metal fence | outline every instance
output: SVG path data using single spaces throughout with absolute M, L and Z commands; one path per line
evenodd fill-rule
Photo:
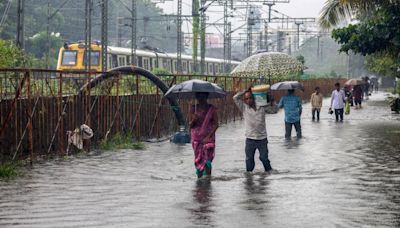
M 101 140 L 109 138 L 117 133 L 131 134 L 136 140 L 165 139 L 177 130 L 177 123 L 173 112 L 167 100 L 163 98 L 163 93 L 149 80 L 138 75 L 118 75 L 101 83 L 85 93 L 79 95 L 79 89 L 94 77 L 97 73 L 76 73 L 45 70 L 25 69 L 0 69 L 0 160 L 34 158 L 35 156 L 60 154 L 65 155 L 68 144 L 67 131 L 72 131 L 82 124 L 86 124 L 92 128 L 95 134 L 93 138 L 85 143 L 85 149 L 88 150 L 92 147 L 98 145 Z M 227 76 L 171 75 L 159 76 L 168 86 L 190 79 L 196 78 L 213 82 L 224 88 L 228 94 L 225 99 L 215 99 L 210 102 L 218 107 L 219 122 L 226 123 L 240 118 L 241 114 L 235 106 L 232 99 L 234 88 L 244 89 L 253 84 L 263 83 L 259 79 L 251 78 L 238 78 Z M 337 79 L 302 80 L 306 91 L 299 94 L 304 100 L 308 99 L 315 86 L 321 87 L 321 91 L 326 94 L 331 90 Z M 178 100 L 182 112 L 186 118 L 192 101 Z M 278 100 L 284 93 L 280 91 L 272 93 L 274 100 Z

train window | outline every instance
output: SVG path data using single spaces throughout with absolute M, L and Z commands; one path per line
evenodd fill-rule
M 167 61 L 167 67 L 166 68 L 167 70 L 172 72 L 171 60 L 169 59 L 165 60 Z
M 93 66 L 98 66 L 100 63 L 100 51 L 90 51 L 90 65 Z M 88 55 L 87 57 L 87 53 L 85 50 L 84 55 L 83 64 L 86 65 L 87 65 L 87 61 Z
M 77 61 L 77 51 L 68 51 L 64 50 L 62 56 L 62 63 L 60 64 L 65 65 L 71 66 L 76 65 Z
M 112 60 L 110 64 L 111 64 L 111 68 L 117 67 L 118 66 L 118 62 L 117 55 L 113 54 L 112 56 L 111 54 L 111 60 Z
M 183 73 L 187 73 L 187 62 L 186 61 L 182 61 L 182 69 Z
M 168 66 L 167 59 L 162 59 L 162 66 L 164 69 L 168 69 Z
M 154 68 L 158 68 L 157 61 L 157 59 L 153 58 L 152 59 L 152 71 Z
M 194 67 L 193 69 L 194 65 L 193 62 L 190 62 L 189 65 L 189 71 L 190 73 L 194 72 Z
M 175 60 L 173 60 L 173 69 L 172 67 L 173 73 L 175 73 L 177 72 L 177 61 Z
M 149 70 L 149 59 L 145 58 L 143 58 L 143 67 L 144 69 Z
M 122 55 L 122 57 L 119 57 L 119 66 L 121 66 L 125 65 L 125 59 Z

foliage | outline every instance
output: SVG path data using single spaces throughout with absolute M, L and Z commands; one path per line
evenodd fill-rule
M 397 21 L 400 21 L 400 4 L 393 4 L 389 6 L 379 9 L 375 12 L 374 16 L 361 23 L 354 25 L 350 25 L 344 28 L 336 29 L 332 31 L 332 36 L 338 43 L 342 44 L 340 51 L 347 52 L 351 50 L 356 53 L 359 53 L 363 55 L 371 54 L 382 51 L 387 51 L 391 53 L 398 53 L 400 46 L 400 26 Z
M 305 64 L 305 59 L 303 55 L 299 55 L 295 57 L 297 58 L 296 59 L 303 65 Z
M 398 70 L 400 66 L 399 67 L 399 62 L 388 53 L 386 52 L 380 52 L 372 55 L 367 56 L 366 61 L 366 65 L 369 71 L 380 75 L 390 75 L 400 77 L 400 73 Z
M 53 34 L 50 34 L 49 39 L 48 41 L 46 32 L 40 32 L 27 40 L 25 50 L 33 55 L 38 59 L 41 59 L 44 63 L 47 57 L 47 50 L 50 49 L 50 54 L 49 65 L 50 67 L 51 65 L 54 70 L 57 64 L 58 52 L 63 43 L 62 38 L 57 35 Z
M 348 53 L 350 51 L 364 55 L 369 55 L 367 62 L 368 69 L 373 72 L 377 73 L 381 73 L 385 75 L 393 75 L 400 77 L 399 72 L 396 70 L 400 68 L 400 58 L 398 54 L 400 51 L 400 24 L 397 22 L 400 21 L 400 3 L 394 3 L 390 4 L 383 4 L 374 11 L 372 15 L 365 20 L 356 25 L 352 25 L 342 28 L 333 30 L 332 36 L 341 46 L 340 51 Z
M 391 111 L 393 111 L 397 113 L 399 113 L 400 111 L 400 98 L 398 97 L 390 97 L 388 98 L 389 100 L 389 104 L 391 108 Z
M 327 0 L 321 12 L 321 15 L 319 19 L 319 23 L 322 28 L 328 29 L 335 26 L 339 25 L 343 21 L 350 20 L 353 18 L 357 18 L 360 20 L 364 19 L 370 16 L 372 11 L 376 9 L 378 5 L 385 4 L 391 4 L 391 0 Z
M 0 39 L 0 67 L 3 68 L 7 68 L 20 67 L 32 65 L 33 59 L 32 57 L 26 54 L 20 49 L 13 44 L 12 42 L 3 40 Z
M 157 76 L 172 75 L 172 73 L 168 70 L 164 68 L 154 68 L 152 72 L 153 74 Z
M 0 179 L 6 178 L 10 178 L 18 175 L 18 167 L 16 163 L 8 162 L 7 162 L 3 164 L 0 164 Z
M 118 133 L 111 138 L 112 139 L 107 140 L 103 140 L 100 144 L 100 149 L 104 150 L 121 149 L 128 149 L 141 150 L 145 149 L 144 143 L 140 142 L 134 142 L 131 135 L 125 135 Z

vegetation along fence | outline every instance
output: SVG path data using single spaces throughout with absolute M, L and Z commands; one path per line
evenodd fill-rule
M 33 158 L 35 156 L 58 154 L 62 155 L 66 153 L 68 141 L 67 131 L 71 131 L 83 124 L 90 126 L 94 131 L 94 135 L 90 142 L 85 142 L 85 149 L 89 150 L 92 146 L 97 145 L 101 140 L 109 138 L 117 133 L 132 135 L 137 140 L 157 140 L 164 139 L 177 130 L 177 122 L 171 107 L 161 91 L 149 80 L 138 75 L 125 75 L 117 74 L 113 77 L 103 81 L 93 88 L 79 95 L 79 89 L 97 75 L 96 73 L 81 73 L 26 69 L 0 69 L 0 160 Z M 240 118 L 241 114 L 235 106 L 232 99 L 234 88 L 244 89 L 253 84 L 260 84 L 260 78 L 238 78 L 226 76 L 172 75 L 158 76 L 169 86 L 187 80 L 196 78 L 213 82 L 219 84 L 229 93 L 225 99 L 217 99 L 210 101 L 218 107 L 219 122 L 226 123 Z M 305 92 L 298 92 L 303 99 L 308 99 L 316 86 L 321 87 L 322 94 L 329 95 L 337 79 L 314 79 L 301 82 L 305 85 Z M 180 100 L 178 102 L 182 112 L 186 118 L 192 101 Z M 271 93 L 276 102 L 284 92 L 278 91 Z

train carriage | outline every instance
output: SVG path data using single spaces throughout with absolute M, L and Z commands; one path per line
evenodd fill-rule
M 84 43 L 78 43 L 66 44 L 60 48 L 58 59 L 57 70 L 70 71 L 86 71 L 87 60 L 89 55 L 86 52 Z M 137 63 L 138 66 L 150 71 L 154 70 L 156 68 L 163 68 L 173 73 L 177 73 L 177 53 L 168 53 L 136 49 Z M 108 58 L 107 65 L 108 63 L 107 69 L 115 68 L 115 67 L 127 65 L 131 62 L 131 48 L 126 48 L 109 46 L 107 53 Z M 101 45 L 98 41 L 91 44 L 90 61 L 91 62 L 90 67 L 92 71 L 101 71 L 102 68 L 101 63 Z M 216 58 L 205 58 L 205 70 L 207 75 L 216 75 L 223 74 L 223 68 L 224 60 Z M 182 74 L 190 74 L 194 73 L 194 65 L 191 55 L 181 55 L 182 65 Z M 236 61 L 231 61 L 231 69 L 232 69 L 241 62 Z M 200 64 L 200 58 L 197 63 Z

